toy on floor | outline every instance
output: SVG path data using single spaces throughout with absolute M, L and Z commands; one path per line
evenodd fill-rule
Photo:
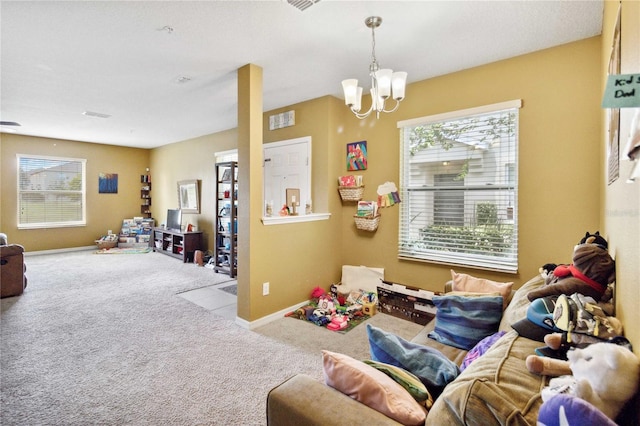
M 601 342 L 592 344 L 582 349 L 570 350 L 567 354 L 568 361 L 530 355 L 526 360 L 526 365 L 530 372 L 542 375 L 557 376 L 550 380 L 549 386 L 543 389 L 542 398 L 545 402 L 559 394 L 567 394 L 576 396 L 590 403 L 604 413 L 609 419 L 615 420 L 624 405 L 637 391 L 640 371 L 640 361 L 636 355 L 624 346 Z

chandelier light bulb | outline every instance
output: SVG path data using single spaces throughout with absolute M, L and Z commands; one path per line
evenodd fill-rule
M 363 88 L 358 86 L 358 79 L 347 79 L 342 81 L 343 90 L 345 98 L 345 103 L 358 118 L 361 119 L 368 117 L 372 112 L 376 111 L 376 117 L 379 117 L 380 112 L 389 113 L 396 111 L 405 95 L 407 72 L 394 72 L 390 69 L 380 69 L 375 54 L 375 28 L 381 25 L 382 21 L 380 17 L 373 16 L 365 19 L 365 25 L 372 30 L 372 49 L 371 62 L 369 66 L 369 72 L 371 80 L 371 89 L 369 90 L 371 97 L 371 107 L 365 113 L 360 113 Z M 386 109 L 386 103 L 391 97 L 395 102 L 394 108 Z

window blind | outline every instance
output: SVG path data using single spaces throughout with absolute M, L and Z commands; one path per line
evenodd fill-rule
M 399 241 L 398 254 L 400 258 L 433 262 L 509 272 L 516 272 L 518 267 L 518 215 L 517 204 L 518 182 L 518 117 L 519 101 L 506 103 L 407 121 L 399 124 L 401 143 L 401 192 Z
M 86 201 L 85 180 L 86 160 L 82 159 L 60 158 L 36 156 L 18 155 L 18 228 L 27 228 L 73 226 L 82 226 L 86 224 Z

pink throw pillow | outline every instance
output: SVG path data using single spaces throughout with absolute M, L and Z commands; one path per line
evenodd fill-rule
M 323 350 L 323 371 L 326 384 L 377 411 L 405 425 L 423 425 L 426 418 L 425 408 L 420 406 L 407 390 L 384 373 L 369 365 L 346 355 Z
M 513 282 L 500 283 L 486 279 L 477 278 L 467 274 L 457 273 L 453 270 L 451 270 L 452 280 L 452 290 L 456 291 L 482 293 L 499 293 L 503 298 L 503 310 L 507 306 L 510 300 Z

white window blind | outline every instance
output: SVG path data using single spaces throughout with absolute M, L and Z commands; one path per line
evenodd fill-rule
M 401 145 L 401 191 L 399 245 L 399 258 L 426 261 L 516 273 L 518 266 L 518 216 L 517 212 L 518 138 L 518 112 L 521 104 L 519 100 L 461 111 L 399 122 Z
M 18 161 L 18 227 L 22 229 L 27 228 L 36 228 L 86 225 L 86 186 L 85 181 L 86 159 L 80 159 L 20 155 L 16 157 Z

